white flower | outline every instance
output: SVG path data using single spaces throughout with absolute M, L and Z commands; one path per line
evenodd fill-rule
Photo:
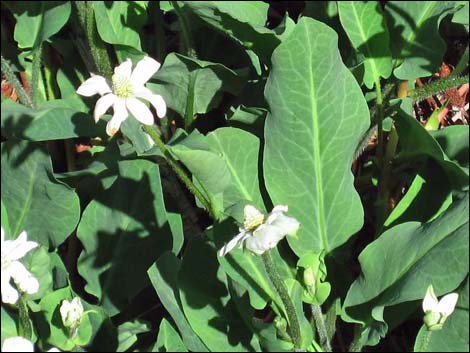
M 97 101 L 94 112 L 95 123 L 102 117 L 111 106 L 113 106 L 114 114 L 111 120 L 108 122 L 106 130 L 108 135 L 113 136 L 119 129 L 123 121 L 125 121 L 130 113 L 139 121 L 143 124 L 148 125 L 152 125 L 154 121 L 153 115 L 146 105 L 140 99 L 148 101 L 155 107 L 158 116 L 161 118 L 166 115 L 166 104 L 162 96 L 155 94 L 143 85 L 160 69 L 160 63 L 153 59 L 147 56 L 138 62 L 133 71 L 132 68 L 132 61 L 128 59 L 115 68 L 112 78 L 111 86 L 104 77 L 97 75 L 93 75 L 83 83 L 77 90 L 77 94 L 88 97 L 99 93 L 102 97 Z
M 234 248 L 238 244 L 259 255 L 270 249 L 275 247 L 277 243 L 287 235 L 294 235 L 299 228 L 300 223 L 294 218 L 284 215 L 288 210 L 288 206 L 278 205 L 266 216 L 253 206 L 247 204 L 244 209 L 244 226 L 239 228 L 240 233 L 236 236 L 219 251 L 219 256 L 224 256 Z
M 34 346 L 32 342 L 25 338 L 18 336 L 16 337 L 12 337 L 5 339 L 1 349 L 2 352 L 34 352 Z M 61 352 L 56 348 L 51 348 L 51 349 L 46 352 Z
M 70 330 L 72 336 L 76 336 L 75 335 L 83 317 L 84 309 L 79 297 L 76 297 L 70 302 L 64 299 L 60 308 L 60 312 L 64 326 Z
M 431 284 L 428 288 L 422 304 L 425 314 L 424 321 L 427 327 L 430 331 L 440 330 L 446 320 L 453 312 L 455 308 L 458 298 L 458 293 L 452 293 L 445 295 L 439 302 L 434 292 L 432 285 Z
M 37 292 L 39 288 L 39 284 L 38 281 L 18 260 L 25 256 L 26 253 L 38 246 L 37 242 L 27 241 L 27 234 L 24 230 L 15 240 L 5 240 L 5 236 L 3 228 L 1 230 L 1 286 L 2 300 L 4 303 L 15 304 L 20 296 L 17 291 L 10 283 L 11 277 L 20 290 L 29 294 L 33 294 Z

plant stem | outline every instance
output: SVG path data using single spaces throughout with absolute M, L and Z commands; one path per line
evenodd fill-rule
M 7 80 L 10 82 L 19 98 L 20 103 L 26 106 L 31 108 L 33 107 L 32 102 L 30 97 L 17 78 L 11 66 L 7 60 L 1 55 L 1 71 Z
M 360 325 L 355 325 L 354 336 L 353 342 L 351 344 L 348 351 L 351 352 L 361 352 L 363 347 L 363 345 L 361 341 L 361 329 Z
M 453 76 L 450 76 L 443 78 L 437 80 L 423 86 L 415 89 L 408 92 L 408 96 L 412 98 L 416 102 L 422 101 L 428 97 L 451 88 L 459 86 L 469 82 L 469 76 L 468 75 L 464 76 L 457 77 Z
M 180 23 L 180 29 L 182 46 L 181 51 L 186 55 L 191 57 L 196 58 L 196 53 L 195 53 L 189 28 L 189 25 L 186 18 L 177 1 L 170 1 L 179 19 Z
M 21 293 L 18 301 L 19 319 L 19 327 L 18 331 L 19 335 L 29 340 L 31 339 L 32 333 L 32 329 L 31 324 L 29 320 L 28 307 L 24 298 L 22 294 Z
M 295 311 L 295 308 L 287 290 L 276 268 L 275 264 L 271 255 L 271 251 L 269 250 L 262 254 L 263 262 L 268 276 L 273 284 L 283 303 L 286 310 L 289 332 L 294 343 L 294 348 L 300 348 L 301 343 L 301 339 L 300 326 L 297 315 Z
M 331 352 L 332 350 L 331 343 L 330 343 L 326 325 L 324 316 L 323 315 L 320 305 L 311 305 L 311 308 L 317 331 L 319 335 L 320 341 L 320 343 L 323 349 L 323 351 L 327 352 Z
M 467 46 L 461 58 L 455 68 L 449 76 L 450 78 L 454 78 L 461 74 L 465 69 L 465 68 L 468 64 L 469 60 L 469 46 Z
M 383 112 L 383 102 L 381 89 L 380 78 L 377 78 L 375 82 L 376 93 L 377 97 L 376 96 L 377 114 L 377 126 L 378 130 L 377 135 L 378 142 L 377 151 L 376 156 L 377 154 L 377 163 L 380 169 L 382 168 L 383 158 L 383 117 L 384 119 Z
M 194 184 L 190 178 L 179 164 L 173 157 L 168 150 L 155 129 L 150 126 L 143 125 L 146 131 L 150 136 L 165 157 L 168 163 L 180 179 L 186 186 L 191 193 L 201 202 L 210 214 L 212 218 L 216 219 L 216 216 L 209 201 L 199 190 Z
M 78 13 L 78 17 L 82 27 L 86 35 L 91 54 L 96 68 L 99 74 L 107 78 L 111 78 L 113 72 L 105 44 L 103 43 L 98 34 L 94 18 L 93 3 L 92 1 L 74 1 Z
M 30 86 L 31 88 L 31 97 L 33 108 L 37 109 L 38 100 L 39 84 L 39 80 L 41 76 L 41 67 L 42 47 L 42 43 L 40 43 L 33 51 L 32 65 L 31 82 Z
M 416 350 L 414 351 L 419 352 L 425 352 L 429 343 L 432 333 L 432 331 L 428 330 L 426 330 L 424 334 L 423 334 L 420 342 Z

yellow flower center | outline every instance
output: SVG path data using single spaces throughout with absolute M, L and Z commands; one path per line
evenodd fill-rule
M 244 228 L 248 231 L 252 231 L 259 227 L 263 223 L 265 219 L 265 215 L 257 210 L 257 209 L 251 206 L 247 206 L 244 211 L 245 215 L 244 220 Z
M 129 79 L 123 75 L 115 74 L 112 77 L 112 89 L 114 94 L 120 98 L 124 98 L 123 99 L 132 97 L 134 94 L 133 90 L 133 86 Z

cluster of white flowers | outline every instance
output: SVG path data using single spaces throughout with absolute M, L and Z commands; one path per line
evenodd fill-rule
M 243 246 L 247 249 L 258 255 L 262 254 L 266 251 L 275 247 L 279 241 L 283 239 L 286 235 L 295 235 L 299 228 L 300 224 L 296 219 L 285 215 L 288 210 L 288 206 L 279 205 L 274 207 L 272 211 L 267 216 L 251 205 L 246 205 L 244 209 L 244 226 L 239 228 L 240 233 L 219 250 L 219 256 L 224 256 L 229 252 L 237 245 Z
M 166 104 L 162 96 L 155 94 L 144 85 L 157 72 L 160 67 L 160 63 L 149 57 L 143 57 L 132 71 L 132 61 L 128 59 L 115 68 L 110 84 L 104 76 L 94 75 L 85 81 L 77 90 L 77 94 L 88 97 L 98 94 L 103 96 L 97 101 L 94 112 L 94 118 L 96 123 L 112 105 L 114 111 L 114 115 L 108 123 L 106 130 L 108 135 L 113 136 L 119 129 L 121 125 L 128 117 L 130 112 L 140 123 L 147 125 L 152 125 L 154 121 L 153 115 L 146 105 L 140 99 L 148 101 L 155 107 L 158 117 L 163 118 L 166 114 Z
M 78 332 L 78 329 L 82 321 L 84 310 L 83 306 L 79 297 L 76 297 L 70 302 L 66 300 L 63 300 L 60 310 L 62 321 L 65 327 L 69 329 L 70 334 L 71 338 L 74 338 Z
M 31 241 L 27 241 L 27 234 L 24 230 L 15 240 L 5 240 L 4 228 L 1 228 L 1 286 L 2 302 L 10 304 L 15 304 L 19 298 L 19 292 L 11 285 L 10 281 L 12 278 L 14 282 L 19 290 L 29 294 L 33 294 L 37 292 L 39 288 L 39 282 L 25 267 L 19 260 L 27 254 L 31 250 L 38 247 L 38 243 Z

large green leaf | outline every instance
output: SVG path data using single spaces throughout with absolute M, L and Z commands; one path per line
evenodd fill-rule
M 394 58 L 397 60 L 394 74 L 397 78 L 405 80 L 413 80 L 418 77 L 429 76 L 438 69 L 446 48 L 444 40 L 439 36 L 439 24 L 442 18 L 447 14 L 447 10 L 454 8 L 454 1 L 390 1 L 386 3 L 385 10 L 387 15 L 387 24 L 390 31 L 391 39 L 391 47 Z
M 469 135 L 470 130 L 469 126 L 461 125 L 453 125 L 431 132 L 431 136 L 437 141 L 448 158 L 456 163 L 465 170 L 468 175 L 469 173 Z
M 150 266 L 163 252 L 173 249 L 175 243 L 182 245 L 180 227 L 172 233 L 173 226 L 167 215 L 163 199 L 158 166 L 146 160 L 120 161 L 118 165 L 119 176 L 109 188 L 95 195 L 95 199 L 91 201 L 85 210 L 78 228 L 77 235 L 85 248 L 78 260 L 78 270 L 87 282 L 86 290 L 99 299 L 102 305 L 111 316 L 122 310 L 132 297 L 149 284 L 146 272 Z M 174 249 L 176 253 L 180 250 Z
M 188 119 L 193 119 L 195 114 L 200 114 L 205 113 L 216 107 L 219 103 L 222 97 L 222 92 L 228 92 L 236 95 L 242 87 L 243 81 L 236 73 L 221 64 L 193 59 L 179 54 L 172 53 L 167 56 L 163 65 L 155 77 L 157 84 L 150 83 L 146 85 L 154 91 L 160 93 L 164 98 L 168 106 L 182 116 Z
M 11 100 L 2 103 L 1 110 L 1 125 L 2 131 L 6 136 L 37 141 L 41 141 L 63 139 L 75 137 L 88 137 L 105 136 L 105 122 L 102 120 L 96 125 L 91 116 L 84 113 L 80 108 L 80 102 L 70 98 L 45 102 L 36 110 L 21 105 Z
M 67 1 L 36 1 L 32 2 L 16 1 L 8 1 L 7 5 L 13 13 L 17 22 L 15 26 L 14 37 L 20 48 L 28 48 L 35 47 L 55 34 L 65 25 L 69 18 L 71 11 L 71 3 Z
M 392 64 L 391 53 L 389 47 L 389 35 L 387 27 L 385 23 L 379 2 L 375 1 L 342 1 L 337 4 L 342 25 L 353 45 L 357 49 L 365 56 L 364 64 L 365 68 L 364 78 L 364 82 L 367 87 L 372 88 L 381 78 L 388 78 L 392 70 Z
M 183 312 L 178 286 L 177 279 L 178 274 L 181 265 L 181 261 L 175 255 L 170 252 L 165 252 L 148 271 L 148 275 L 163 305 L 173 319 L 181 334 L 184 343 L 187 348 L 192 351 L 202 352 L 206 352 L 207 349 L 193 330 L 189 324 Z
M 93 4 L 98 32 L 102 40 L 108 43 L 113 44 L 127 45 L 136 49 L 140 50 L 141 48 L 139 33 L 147 18 L 146 7 L 145 2 L 141 1 L 95 1 Z
M 41 145 L 12 139 L 3 143 L 1 149 L 1 198 L 8 212 L 11 236 L 15 237 L 25 229 L 28 234 L 28 240 L 36 241 L 46 246 L 58 247 L 74 230 L 79 220 L 80 208 L 78 196 L 71 188 L 59 182 L 54 178 L 51 161 L 45 149 Z
M 268 63 L 272 52 L 281 41 L 281 39 L 274 30 L 270 30 L 266 26 L 269 4 L 261 1 L 237 1 L 233 2 L 227 1 L 182 1 L 184 8 L 189 10 L 194 13 L 211 26 L 242 45 L 248 50 L 248 55 L 254 52 L 264 63 Z M 289 31 L 292 26 L 290 25 L 292 21 L 288 18 L 285 28 Z
M 362 306 L 367 303 L 375 308 L 393 305 L 414 300 L 422 300 L 427 288 L 430 284 L 434 286 L 437 296 L 453 290 L 468 276 L 469 258 L 469 196 L 467 192 L 464 198 L 452 204 L 440 217 L 429 223 L 423 224 L 412 222 L 397 225 L 385 232 L 376 240 L 367 246 L 359 256 L 362 272 L 361 276 L 351 285 L 343 306 L 354 317 L 363 317 L 369 312 Z
M 211 351 L 250 351 L 259 350 L 259 344 L 248 328 L 240 317 L 227 289 L 227 280 L 226 275 L 217 262 L 216 250 L 202 238 L 191 238 L 186 250 L 178 277 L 181 301 L 186 316 L 193 329 Z
M 342 244 L 363 225 L 363 212 L 359 197 L 353 187 L 353 178 L 350 168 L 355 147 L 368 126 L 369 114 L 365 100 L 355 79 L 342 62 L 337 47 L 337 35 L 332 29 L 320 22 L 307 18 L 302 18 L 293 32 L 275 51 L 272 58 L 273 67 L 266 85 L 265 96 L 270 108 L 265 127 L 264 175 L 267 189 L 275 205 L 283 204 L 289 206 L 289 213 L 300 221 L 301 227 L 297 237 L 288 237 L 289 243 L 298 256 L 308 252 L 330 251 Z

